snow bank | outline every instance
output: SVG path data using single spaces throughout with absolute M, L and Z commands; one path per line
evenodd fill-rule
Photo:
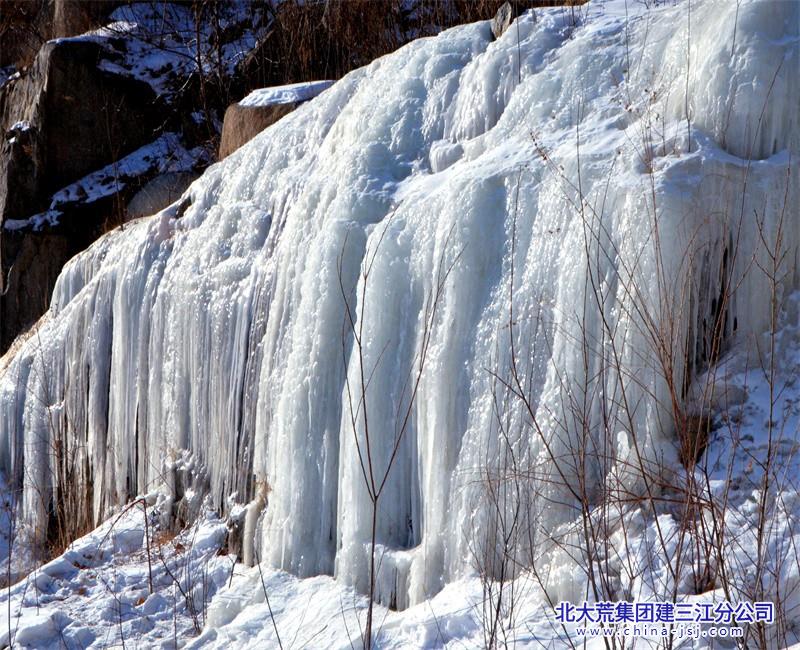
M 148 526 L 144 520 L 145 510 L 140 503 L 131 504 L 87 535 L 75 541 L 63 554 L 32 572 L 27 578 L 0 593 L 0 601 L 4 614 L 0 623 L 0 643 L 8 646 L 41 650 L 69 647 L 92 648 L 124 647 L 125 643 L 150 647 L 174 647 L 175 640 L 198 634 L 204 623 L 208 602 L 230 579 L 235 558 L 221 552 L 226 536 L 226 524 L 208 512 L 199 517 L 196 525 L 176 536 L 159 529 L 156 515 L 159 505 L 154 494 L 147 508 Z M 145 542 L 145 531 L 150 533 L 149 544 Z
M 70 263 L 59 278 L 49 313 L 0 377 L 0 466 L 23 490 L 22 515 L 32 527 L 44 527 L 59 440 L 68 440 L 80 458 L 78 480 L 92 483 L 95 520 L 136 494 L 160 487 L 182 498 L 192 488 L 225 509 L 230 493 L 245 504 L 265 489 L 268 501 L 252 541 L 266 563 L 301 576 L 329 574 L 362 592 L 366 587 L 371 511 L 355 444 L 364 440 L 363 409 L 353 433 L 344 377 L 358 396 L 359 359 L 351 336 L 343 339 L 344 295 L 355 310 L 369 376 L 366 405 L 376 472 L 386 467 L 422 346 L 427 346 L 425 369 L 381 504 L 376 530 L 380 550 L 379 599 L 402 608 L 414 604 L 475 569 L 475 543 L 497 515 L 486 495 L 486 479 L 509 471 L 509 458 L 530 477 L 523 529 L 555 536 L 570 529 L 579 508 L 568 486 L 584 483 L 592 493 L 620 481 L 640 490 L 636 477 L 612 470 L 630 463 L 634 448 L 646 462 L 675 462 L 670 398 L 653 332 L 670 352 L 675 378 L 705 366 L 714 320 L 730 345 L 762 331 L 771 320 L 764 275 L 748 272 L 782 225 L 780 246 L 789 261 L 779 283 L 787 290 L 799 286 L 798 256 L 798 4 L 780 2 L 692 2 L 690 57 L 686 51 L 687 4 L 641 12 L 626 21 L 623 4 L 592 3 L 575 15 L 558 8 L 525 15 L 496 42 L 483 22 L 417 41 L 350 74 L 206 173 L 175 207 L 106 236 Z M 520 558 L 535 557 L 552 599 L 581 599 L 586 578 L 569 559 L 534 536 L 520 542 Z M 527 390 L 531 412 L 497 410 L 511 399 L 500 381 L 514 370 Z M 587 434 L 603 449 L 583 466 L 569 456 Z M 736 294 L 720 320 L 716 300 L 727 276 Z M 441 275 L 452 264 L 433 318 L 427 310 Z

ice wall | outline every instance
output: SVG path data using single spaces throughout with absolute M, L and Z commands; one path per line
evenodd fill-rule
M 365 589 L 371 510 L 357 451 L 365 445 L 362 407 L 353 415 L 347 389 L 360 396 L 360 362 L 367 368 L 366 406 L 375 473 L 387 467 L 424 346 L 426 363 L 379 510 L 380 598 L 399 606 L 418 601 L 491 555 L 498 541 L 486 534 L 510 503 L 502 476 L 524 476 L 529 495 L 521 510 L 520 558 L 550 571 L 553 598 L 581 594 L 582 576 L 537 546 L 576 518 L 576 502 L 569 486 L 582 485 L 594 501 L 614 481 L 637 481 L 614 470 L 632 461 L 673 464 L 672 407 L 660 340 L 677 378 L 704 364 L 715 322 L 730 345 L 769 325 L 769 294 L 764 276 L 751 270 L 780 232 L 782 286 L 799 287 L 798 269 L 798 4 L 765 1 L 692 3 L 626 15 L 625 3 L 593 3 L 577 12 L 555 8 L 524 16 L 496 42 L 484 22 L 418 41 L 351 74 L 206 173 L 177 206 L 108 235 L 64 268 L 48 315 L 0 361 L 0 466 L 24 488 L 22 516 L 40 529 L 65 460 L 91 488 L 93 516 L 150 489 L 208 491 L 215 504 L 268 502 L 256 526 L 254 505 L 246 531 L 260 558 L 298 574 L 330 573 Z M 345 299 L 356 315 L 360 347 L 345 326 Z M 503 387 L 516 374 L 530 410 Z M 723 315 L 715 298 L 726 285 L 736 290 Z M 499 485 L 503 504 L 486 498 L 490 485 Z M 581 463 L 572 451 L 589 450 Z

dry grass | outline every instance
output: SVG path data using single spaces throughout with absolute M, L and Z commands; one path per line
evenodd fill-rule
M 244 68 L 245 83 L 251 88 L 317 79 L 338 79 L 348 72 L 393 51 L 418 36 L 432 35 L 443 29 L 457 25 L 492 18 L 505 0 L 420 0 L 414 11 L 408 12 L 402 0 L 331 0 L 327 2 L 304 3 L 293 0 L 283 3 L 276 14 L 274 25 L 260 47 L 251 55 Z M 518 0 L 514 3 L 519 9 L 549 6 L 571 6 L 583 4 L 586 0 Z

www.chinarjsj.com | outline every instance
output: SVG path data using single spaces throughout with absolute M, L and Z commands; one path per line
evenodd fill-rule
M 769 625 L 775 622 L 775 608 L 772 602 L 745 602 L 731 603 L 727 601 L 713 602 L 612 602 L 606 601 L 573 603 L 562 601 L 553 609 L 558 623 L 574 625 L 578 637 L 647 637 L 654 638 L 673 637 L 677 639 L 724 638 L 743 638 L 746 625 Z
M 614 637 L 631 638 L 635 637 L 662 638 L 671 636 L 677 639 L 722 638 L 743 638 L 744 630 L 740 627 L 731 627 L 725 626 L 704 628 L 699 624 L 682 624 L 669 627 L 661 625 L 635 625 L 598 627 L 592 626 L 576 628 L 577 635 L 587 637 Z

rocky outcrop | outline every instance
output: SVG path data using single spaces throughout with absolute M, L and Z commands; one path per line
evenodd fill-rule
M 498 10 L 491 23 L 491 30 L 495 39 L 499 38 L 508 28 L 514 20 L 514 10 L 510 2 L 505 2 Z
M 11 66 L 18 68 L 24 68 L 32 63 L 40 47 L 48 40 L 77 35 L 95 28 L 104 23 L 113 10 L 121 4 L 121 0 L 3 0 L 0 4 L 0 67 Z
M 0 124 L 7 135 L 3 147 L 0 164 L 0 220 L 25 217 L 41 209 L 53 192 L 154 139 L 160 120 L 157 99 L 148 84 L 100 70 L 97 65 L 100 55 L 99 45 L 91 41 L 50 41 L 42 48 L 29 72 L 0 88 Z M 16 180 L 32 171 L 28 191 L 20 192 Z
M 53 7 L 53 38 L 57 38 L 81 34 L 95 28 L 104 23 L 113 10 L 123 2 L 119 0 L 51 0 Z
M 0 67 L 10 66 L 19 68 L 29 64 L 44 41 L 51 37 L 51 32 L 53 5 L 49 0 L 3 0 L 0 4 Z
M 265 106 L 245 106 L 235 103 L 228 107 L 225 113 L 219 151 L 219 160 L 223 159 L 250 140 L 263 130 L 276 122 L 282 117 L 296 109 L 297 103 L 290 103 Z
M 491 30 L 494 38 L 497 39 L 512 25 L 513 21 L 527 9 L 533 6 L 537 6 L 541 3 L 522 2 L 509 0 L 501 5 L 491 22 Z
M 4 344 L 0 353 L 10 345 L 18 334 L 26 329 L 42 314 L 47 310 L 52 289 L 64 263 L 74 252 L 75 247 L 66 234 L 43 231 L 19 233 L 15 232 L 3 233 L 3 247 L 14 251 L 14 261 L 5 272 L 5 282 L 7 289 L 0 297 L 0 339 Z
M 250 140 L 263 130 L 294 110 L 301 104 L 313 98 L 331 86 L 333 82 L 328 80 L 261 88 L 253 91 L 240 101 L 228 107 L 225 114 L 219 153 L 219 160 L 224 158 Z
M 60 233 L 43 234 L 25 230 L 10 231 L 5 226 L 9 220 L 20 220 L 47 209 L 52 195 L 63 187 L 154 139 L 160 125 L 159 101 L 148 84 L 98 69 L 100 45 L 87 40 L 62 40 L 45 43 L 28 72 L 0 87 L 0 127 L 4 136 L 0 153 L 0 292 L 0 353 L 7 348 L 21 327 L 34 321 L 42 312 L 42 301 L 31 296 L 49 295 L 57 272 L 66 260 L 98 234 L 98 220 L 108 217 L 95 214 L 87 221 L 74 225 L 81 231 L 72 235 L 74 243 L 65 244 Z M 41 263 L 34 263 L 33 252 L 49 251 Z

